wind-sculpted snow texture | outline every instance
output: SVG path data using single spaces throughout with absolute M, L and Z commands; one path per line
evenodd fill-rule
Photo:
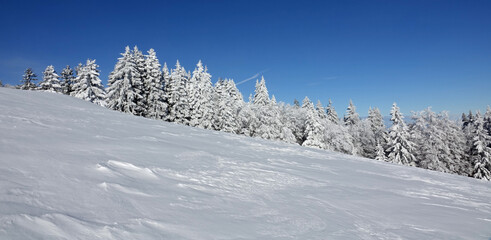
M 109 110 L 91 103 L 55 93 L 24 91 L 0 88 L 0 239 L 489 239 L 491 235 L 491 182 L 344 155 L 337 153 L 230 134 L 205 130 L 144 118 Z

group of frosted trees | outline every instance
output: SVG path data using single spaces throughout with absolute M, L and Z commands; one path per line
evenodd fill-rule
M 57 74 L 52 65 L 48 66 L 43 73 L 43 78 L 39 85 L 36 85 L 37 75 L 33 73 L 32 69 L 28 68 L 25 72 L 18 88 L 25 90 L 41 90 L 53 92 L 58 92 L 87 100 L 100 105 L 104 105 L 105 101 L 105 91 L 99 76 L 98 66 L 95 62 L 95 60 L 88 59 L 85 65 L 79 64 L 76 68 L 76 77 L 70 66 L 66 66 L 62 71 L 60 76 Z
M 196 127 L 297 144 L 308 147 L 331 150 L 373 159 L 449 173 L 464 175 L 491 181 L 491 109 L 488 108 L 484 116 L 479 113 L 463 115 L 461 123 L 450 120 L 447 113 L 435 114 L 430 108 L 413 114 L 411 124 L 406 124 L 404 118 L 395 102 L 391 110 L 391 125 L 388 129 L 378 108 L 370 108 L 366 119 L 361 119 L 351 100 L 344 116 L 341 120 L 331 102 L 325 108 L 319 100 L 316 105 L 306 97 L 301 104 L 296 99 L 293 105 L 277 103 L 274 95 L 270 98 L 264 78 L 256 82 L 255 94 L 249 97 L 249 101 L 245 101 L 232 79 L 220 79 L 213 85 L 207 69 L 200 60 L 192 73 L 187 71 L 177 62 L 174 69 L 169 70 L 166 64 L 162 67 L 153 49 L 149 50 L 145 56 L 136 46 L 132 49 L 127 47 L 110 74 L 107 89 L 102 86 L 95 60 L 87 60 L 85 65 L 79 64 L 74 71 L 68 66 L 58 76 L 53 67 L 49 65 L 43 73 L 43 79 L 38 86 L 34 83 L 36 76 L 31 69 L 27 69 L 19 88 L 59 92 L 92 102 L 111 109 L 139 116 L 173 122 Z

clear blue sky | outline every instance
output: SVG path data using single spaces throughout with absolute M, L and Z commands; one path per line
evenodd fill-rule
M 301 101 L 306 96 L 315 101 L 319 98 L 325 105 L 331 97 L 339 114 L 343 115 L 350 98 L 354 101 L 361 116 L 366 115 L 369 106 L 380 108 L 387 115 L 394 100 L 407 115 L 413 110 L 421 110 L 431 105 L 435 111 L 448 110 L 453 114 L 479 109 L 483 111 L 491 102 L 491 1 L 439 1 L 435 0 L 381 1 L 140 1 L 17 1 L 2 0 L 0 10 L 0 79 L 5 83 L 18 84 L 24 69 L 31 66 L 40 77 L 46 65 L 54 65 L 58 73 L 67 64 L 73 66 L 89 58 L 97 60 L 104 83 L 125 46 L 137 45 L 142 50 L 155 49 L 161 62 L 173 66 L 177 59 L 190 71 L 200 59 L 208 66 L 215 82 L 219 77 L 232 78 L 238 83 L 259 73 L 265 76 L 268 89 L 278 100 L 291 103 L 295 98 Z M 238 85 L 245 98 L 254 90 L 254 80 Z

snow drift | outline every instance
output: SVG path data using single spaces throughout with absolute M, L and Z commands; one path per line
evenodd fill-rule
M 474 179 L 392 164 L 325 151 L 195 128 L 123 114 L 81 100 L 58 94 L 0 88 L 0 239 L 488 239 L 491 235 L 491 183 Z

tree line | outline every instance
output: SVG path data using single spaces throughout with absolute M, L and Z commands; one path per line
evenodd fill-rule
M 73 70 L 69 65 L 58 75 L 52 66 L 48 66 L 43 73 L 43 79 L 39 84 L 35 84 L 36 76 L 30 68 L 26 70 L 18 88 L 26 90 L 41 90 L 61 93 L 85 100 L 115 110 L 135 115 L 202 128 L 285 142 L 315 148 L 331 150 L 373 159 L 443 172 L 468 176 L 491 181 L 491 110 L 489 106 L 483 116 L 479 111 L 462 115 L 461 121 L 452 121 L 446 112 L 435 113 L 429 108 L 413 114 L 410 123 L 406 123 L 398 106 L 394 103 L 390 112 L 392 125 L 388 129 L 378 108 L 369 108 L 367 119 L 361 119 L 352 100 L 341 120 L 330 100 L 325 108 L 319 100 L 316 105 L 307 97 L 301 103 L 295 100 L 293 105 L 277 102 L 274 95 L 270 98 L 264 78 L 256 81 L 255 93 L 246 102 L 232 79 L 219 79 L 213 86 L 208 68 L 199 61 L 193 72 L 186 71 L 178 61 L 173 69 L 169 69 L 166 64 L 162 67 L 154 50 L 150 49 L 145 56 L 136 46 L 132 50 L 127 46 L 109 76 L 107 87 L 103 86 L 99 76 L 98 66 L 95 61 L 88 59 L 85 64 L 80 64 Z

